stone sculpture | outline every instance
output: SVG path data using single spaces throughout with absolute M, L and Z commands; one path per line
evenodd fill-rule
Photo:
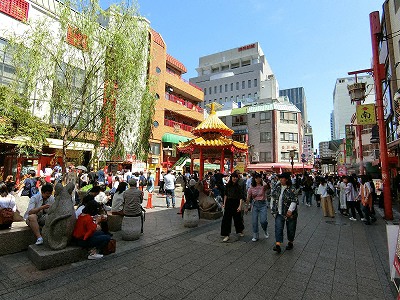
M 217 203 L 214 198 L 209 195 L 210 191 L 204 190 L 204 187 L 202 181 L 198 181 L 195 187 L 199 192 L 199 201 L 200 213 L 200 217 L 204 219 L 217 219 L 221 217 L 222 213 Z
M 72 236 L 76 220 L 74 208 L 71 195 L 74 189 L 74 184 L 70 182 L 65 188 L 60 182 L 55 187 L 55 202 L 49 209 L 45 225 L 42 233 L 45 245 L 47 245 L 54 250 L 60 250 L 65 248 L 68 244 Z

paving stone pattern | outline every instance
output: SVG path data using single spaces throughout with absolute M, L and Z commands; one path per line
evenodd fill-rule
M 289 252 L 285 250 L 279 255 L 272 251 L 274 242 L 273 219 L 269 214 L 269 239 L 262 238 L 257 242 L 251 242 L 250 214 L 245 216 L 246 237 L 240 238 L 233 234 L 230 242 L 222 243 L 219 235 L 220 221 L 202 221 L 199 228 L 185 229 L 177 210 L 158 210 L 147 214 L 144 235 L 140 241 L 122 243 L 118 240 L 119 252 L 97 261 L 87 261 L 38 272 L 26 257 L 26 252 L 0 257 L 0 300 L 25 299 L 213 299 L 244 299 L 248 300 L 269 299 L 396 299 L 396 292 L 389 280 L 389 267 L 384 219 L 371 226 L 366 226 L 359 221 L 353 222 L 338 215 L 335 219 L 322 217 L 320 208 L 301 206 L 295 248 Z

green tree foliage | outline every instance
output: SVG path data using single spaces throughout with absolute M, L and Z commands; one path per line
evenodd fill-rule
M 149 41 L 148 22 L 139 15 L 135 5 L 124 3 L 113 5 L 107 10 L 102 9 L 98 0 L 68 0 L 57 3 L 52 15 L 26 24 L 28 28 L 23 34 L 10 37 L 13 59 L 16 69 L 16 80 L 13 88 L 17 91 L 19 81 L 25 83 L 23 94 L 26 99 L 30 99 L 35 93 L 36 105 L 47 113 L 48 121 L 55 127 L 59 136 L 63 141 L 63 158 L 65 163 L 66 148 L 72 141 L 89 140 L 98 146 L 102 145 L 101 140 L 107 142 L 104 152 L 109 156 L 123 156 L 127 153 L 143 153 L 143 137 L 151 135 L 151 119 L 154 112 L 147 109 L 154 107 L 155 98 L 149 94 L 146 79 Z
M 30 101 L 18 94 L 14 93 L 6 86 L 0 86 L 0 141 L 10 140 L 8 139 L 18 138 L 18 144 L 19 142 L 18 150 L 23 153 L 30 152 L 33 150 L 40 151 L 43 144 L 46 144 L 46 138 L 52 130 L 51 126 L 40 119 L 32 115 L 29 109 L 30 107 Z

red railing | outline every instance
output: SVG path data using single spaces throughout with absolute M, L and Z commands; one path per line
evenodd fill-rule
M 181 123 L 166 119 L 164 119 L 164 125 L 167 126 L 177 128 L 183 129 L 182 130 L 191 132 L 193 128 L 194 127 Z
M 0 12 L 2 12 L 16 19 L 21 21 L 26 22 L 28 18 L 29 4 L 27 1 L 23 0 L 0 0 Z
M 192 103 L 174 95 L 166 92 L 165 94 L 165 98 L 170 101 L 174 102 L 187 107 L 188 108 L 196 111 L 200 113 L 203 113 L 204 111 L 202 108 Z
M 184 79 L 178 74 L 177 74 L 171 70 L 167 68 L 166 69 L 167 73 L 168 73 L 179 78 L 184 82 L 197 89 L 203 92 L 203 89 L 198 86 L 197 85 L 190 82 Z

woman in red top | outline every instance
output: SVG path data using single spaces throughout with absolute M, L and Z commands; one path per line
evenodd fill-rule
M 267 219 L 267 206 L 266 199 L 267 185 L 263 185 L 262 175 L 256 172 L 253 176 L 251 186 L 248 191 L 245 210 L 247 212 L 249 204 L 251 199 L 253 200 L 252 209 L 252 218 L 253 236 L 252 241 L 255 242 L 259 239 L 259 232 L 258 219 L 260 219 L 261 226 L 264 231 L 265 238 L 270 238 L 267 229 L 268 222 Z
M 78 218 L 75 225 L 73 236 L 77 245 L 81 247 L 90 249 L 88 259 L 98 259 L 103 257 L 103 255 L 99 253 L 103 250 L 110 240 L 111 239 L 110 235 L 103 233 L 99 224 L 102 221 L 101 216 L 96 216 L 99 212 L 99 205 L 96 201 L 92 200 L 87 203 L 81 214 Z

